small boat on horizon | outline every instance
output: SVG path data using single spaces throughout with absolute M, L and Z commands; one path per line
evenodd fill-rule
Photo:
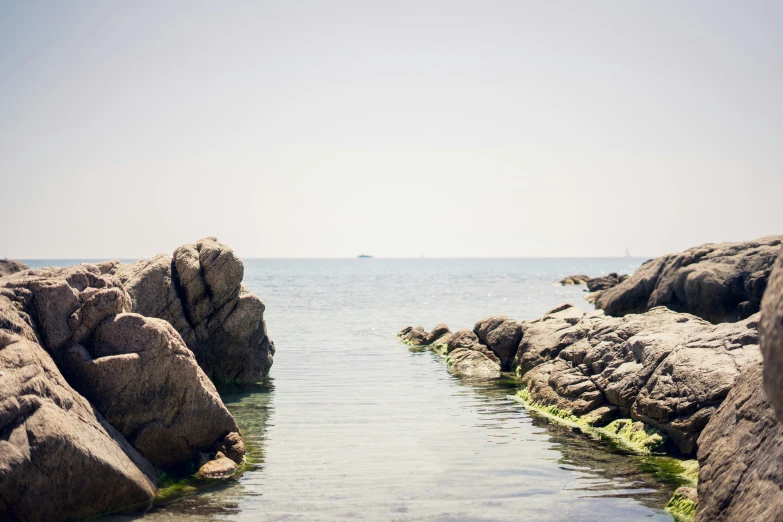
M 360 259 L 365 258 L 373 258 L 373 256 L 372 255 L 361 254 L 357 257 Z

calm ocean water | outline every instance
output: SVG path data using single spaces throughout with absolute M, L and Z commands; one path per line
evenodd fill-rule
M 430 352 L 413 352 L 394 338 L 405 325 L 422 325 L 428 329 L 443 321 L 454 330 L 471 326 L 485 316 L 502 314 L 521 319 L 535 318 L 565 300 L 591 310 L 580 287 L 560 287 L 552 284 L 566 274 L 632 273 L 644 259 L 260 260 L 245 260 L 245 284 L 266 302 L 268 330 L 278 349 L 268 387 L 223 394 L 253 449 L 258 465 L 239 479 L 147 513 L 110 517 L 114 520 L 281 520 L 596 521 L 671 521 L 663 509 L 675 486 L 658 476 L 645 457 L 630 455 L 528 413 L 508 396 L 518 389 L 515 382 L 470 383 L 448 373 L 442 360 Z M 75 262 L 29 261 L 30 266 Z

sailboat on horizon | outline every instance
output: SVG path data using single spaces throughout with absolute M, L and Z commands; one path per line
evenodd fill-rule
M 625 255 L 624 257 L 628 258 L 632 257 L 628 247 L 626 245 L 625 251 Z

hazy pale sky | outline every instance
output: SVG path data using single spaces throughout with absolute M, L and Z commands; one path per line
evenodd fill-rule
M 711 241 L 742 240 L 783 231 L 783 2 L 698 1 L 360 1 L 196 2 L 1 2 L 0 16 L 0 257 L 147 257 L 212 234 L 246 257 L 351 257 L 361 253 L 399 257 L 620 256 L 627 245 L 634 255 L 656 255 Z

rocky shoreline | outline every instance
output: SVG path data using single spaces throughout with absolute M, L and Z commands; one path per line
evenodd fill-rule
M 682 461 L 694 478 L 692 486 L 676 490 L 668 508 L 682 518 L 700 521 L 764 520 L 777 521 L 783 511 L 783 430 L 778 419 L 783 419 L 782 373 L 783 357 L 783 257 L 777 261 L 782 237 L 776 236 L 749 242 L 708 245 L 649 261 L 628 278 L 613 277 L 615 283 L 594 294 L 597 311 L 587 312 L 565 302 L 538 319 L 521 321 L 506 317 L 491 317 L 477 322 L 472 330 L 451 331 L 443 323 L 428 333 L 423 327 L 406 327 L 397 336 L 405 344 L 427 347 L 443 355 L 450 371 L 471 378 L 495 378 L 512 371 L 520 378 L 519 400 L 535 411 L 580 430 L 597 432 L 639 452 L 668 454 L 695 461 Z M 764 354 L 764 376 L 762 380 L 762 350 Z
M 0 279 L 0 519 L 39 521 L 84 519 L 153 500 L 159 488 L 158 478 L 166 474 L 214 479 L 232 476 L 244 463 L 245 445 L 234 418 L 225 407 L 212 381 L 246 383 L 264 380 L 273 362 L 274 346 L 266 332 L 263 303 L 241 284 L 244 272 L 242 262 L 230 249 L 213 238 L 207 238 L 178 248 L 171 257 L 163 254 L 128 266 L 115 261 L 94 265 L 26 270 Z

